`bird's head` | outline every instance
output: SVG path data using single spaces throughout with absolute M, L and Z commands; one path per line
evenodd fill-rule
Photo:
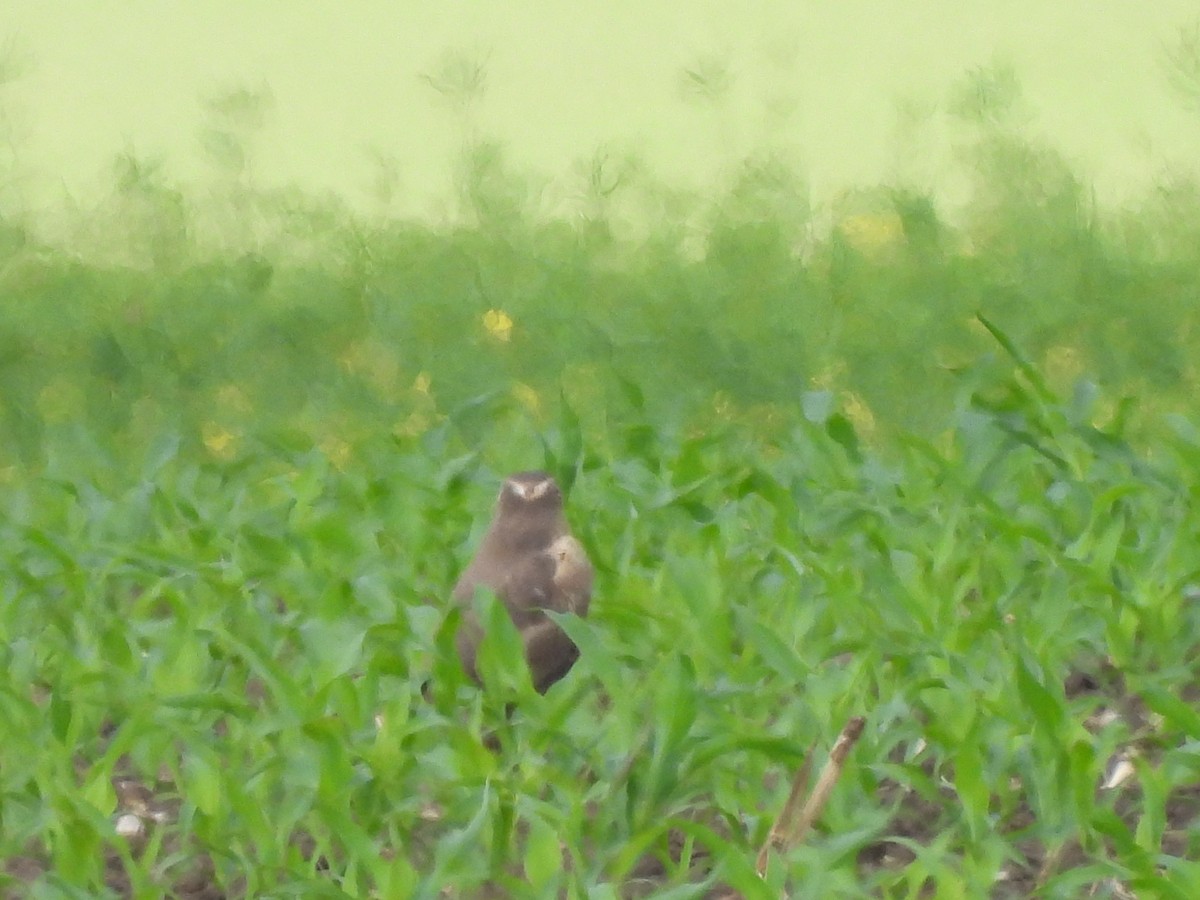
M 516 552 L 536 551 L 545 548 L 553 538 L 568 530 L 565 517 L 563 496 L 556 482 L 548 473 L 541 471 L 519 472 L 506 478 L 500 492 L 490 531 L 499 546 L 505 546 Z
M 543 471 L 529 471 L 513 474 L 506 479 L 501 489 L 498 500 L 498 510 L 501 514 L 514 513 L 548 512 L 552 514 L 561 511 L 563 507 L 563 499 L 561 491 L 553 477 Z

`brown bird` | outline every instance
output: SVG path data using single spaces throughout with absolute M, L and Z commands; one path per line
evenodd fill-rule
M 462 665 L 469 676 L 477 682 L 476 655 L 484 633 L 470 604 L 477 588 L 489 588 L 504 605 L 523 640 L 524 654 L 536 689 L 542 694 L 569 671 L 578 657 L 578 648 L 560 627 L 545 614 L 548 610 L 586 616 L 590 602 L 594 573 L 583 546 L 572 536 L 564 513 L 562 493 L 551 475 L 541 471 L 515 473 L 506 479 L 500 491 L 494 516 L 476 553 L 454 587 L 453 600 L 463 607 L 463 620 L 455 639 Z

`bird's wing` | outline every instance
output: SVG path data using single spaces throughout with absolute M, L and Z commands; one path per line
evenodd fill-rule
M 582 545 L 569 534 L 555 541 L 549 551 L 555 563 L 553 608 L 560 611 L 568 611 L 582 617 L 586 617 L 590 603 L 594 578 L 594 570 Z
M 524 628 L 533 622 L 543 619 L 542 610 L 552 607 L 556 592 L 554 580 L 555 560 L 547 553 L 538 553 L 525 558 L 508 572 L 497 592 L 518 628 Z

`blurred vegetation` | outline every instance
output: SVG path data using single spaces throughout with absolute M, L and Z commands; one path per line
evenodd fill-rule
M 1086 376 L 1113 398 L 1137 397 L 1140 426 L 1196 394 L 1199 188 L 1184 178 L 1162 183 L 1138 210 L 1104 211 L 1058 153 L 1025 134 L 1016 75 L 1000 66 L 974 72 L 955 88 L 947 107 L 963 135 L 958 154 L 971 199 L 951 220 L 928 193 L 912 185 L 884 185 L 846 192 L 824 210 L 812 207 L 802 173 L 783 152 L 764 152 L 735 165 L 707 197 L 670 190 L 636 159 L 602 150 L 576 168 L 578 204 L 571 220 L 538 212 L 536 180 L 511 166 L 502 148 L 479 134 L 471 114 L 486 86 L 484 71 L 453 55 L 427 78 L 461 120 L 463 143 L 446 221 L 426 224 L 352 213 L 335 200 L 256 186 L 258 136 L 273 107 L 269 91 L 238 89 L 206 100 L 200 146 L 214 166 L 211 190 L 191 193 L 171 181 L 165 164 L 126 152 L 114 161 L 109 196 L 48 236 L 29 213 L 10 206 L 0 213 L 0 413 L 9 440 L 0 445 L 0 466 L 38 466 L 64 435 L 82 430 L 118 457 L 127 457 L 161 431 L 177 431 L 187 447 L 234 457 L 249 434 L 302 433 L 316 443 L 385 431 L 408 435 L 486 394 L 500 393 L 534 433 L 552 418 L 563 395 L 585 419 L 589 439 L 603 440 L 608 420 L 621 414 L 626 383 L 637 384 L 654 419 L 671 428 L 731 415 L 766 428 L 795 420 L 806 391 L 831 390 L 868 440 L 944 428 L 966 373 L 1002 375 L 1008 365 L 974 317 L 979 312 L 1000 325 L 1061 388 Z M 684 80 L 693 93 L 722 79 L 700 66 Z
M 1104 211 L 1062 157 L 1026 132 L 1018 81 L 1001 66 L 971 73 L 950 98 L 971 199 L 951 216 L 918 184 L 868 186 L 817 209 L 788 153 L 769 150 L 740 162 L 704 197 L 671 188 L 634 157 L 603 149 L 577 166 L 578 214 L 567 220 L 538 210 L 539 179 L 518 169 L 473 121 L 487 73 L 454 54 L 425 77 L 461 121 L 463 141 L 443 222 L 403 222 L 387 216 L 391 164 L 380 156 L 379 214 L 355 214 L 334 200 L 258 186 L 258 141 L 272 104 L 265 87 L 210 97 L 199 137 L 214 171 L 208 192 L 177 186 L 161 161 L 121 154 L 105 201 L 50 228 L 12 201 L 0 207 L 0 588 L 5 662 L 2 856 L 34 866 L 45 897 L 115 886 L 114 870 L 148 897 L 209 859 L 204 877 L 231 895 L 300 895 L 319 882 L 339 896 L 481 896 L 483 883 L 601 898 L 674 826 L 712 849 L 719 877 L 753 897 L 764 889 L 748 868 L 804 747 L 825 746 L 849 715 L 868 714 L 870 727 L 815 839 L 770 876 L 771 895 L 800 882 L 809 896 L 985 896 L 1005 879 L 1067 897 L 1112 878 L 1177 897 L 1197 882 L 1195 831 L 1165 810 L 1195 778 L 1197 431 L 1189 422 L 1197 386 L 1200 186 L 1185 177 L 1163 183 L 1137 210 Z M 455 672 L 440 601 L 477 535 L 499 472 L 545 465 L 570 488 L 574 523 L 600 570 L 594 618 L 568 624 L 585 652 L 575 674 L 541 699 L 503 662 L 505 634 L 495 636 L 494 694 L 469 689 Z M 176 803 L 175 818 L 135 853 L 112 835 L 116 774 L 145 779 Z M 1141 795 L 1096 793 L 1110 756 L 1136 742 Z M 729 73 L 712 59 L 685 73 L 683 91 L 718 105 Z M 1136 702 L 1145 714 L 1094 725 L 1098 708 Z M 1081 671 L 1110 694 L 1081 697 L 1063 685 Z M 452 689 L 430 706 L 419 694 L 429 672 Z M 484 751 L 480 735 L 499 727 L 507 745 L 498 757 Z M 722 837 L 690 816 L 701 806 L 723 825 Z M 502 700 L 515 694 L 521 712 L 505 725 Z M 910 856 L 875 866 L 882 844 Z

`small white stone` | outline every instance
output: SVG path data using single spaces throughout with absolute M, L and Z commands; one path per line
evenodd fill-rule
M 1110 767 L 1108 775 L 1101 786 L 1103 790 L 1110 790 L 1119 786 L 1135 773 L 1135 768 L 1128 758 L 1121 757 Z
M 1104 708 L 1088 719 L 1088 724 L 1098 728 L 1102 728 L 1112 724 L 1121 720 L 1121 715 L 1116 709 L 1110 708 Z
M 443 812 L 441 808 L 438 804 L 430 802 L 422 805 L 419 815 L 422 820 L 432 822 L 440 821 L 443 816 Z
M 115 827 L 117 834 L 126 838 L 135 837 L 144 834 L 145 830 L 144 824 L 139 816 L 127 813 L 118 817 Z

